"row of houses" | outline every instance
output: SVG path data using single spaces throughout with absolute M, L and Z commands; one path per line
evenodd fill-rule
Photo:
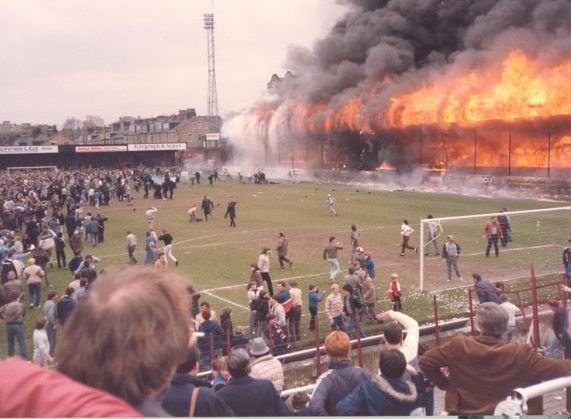
M 218 116 L 198 116 L 194 108 L 180 109 L 177 114 L 163 115 L 148 118 L 134 117 L 120 117 L 118 121 L 106 125 L 102 123 L 97 126 L 93 124 L 73 129 L 65 128 L 58 132 L 56 126 L 24 124 L 11 124 L 8 120 L 0 125 L 0 145 L 9 146 L 68 145 L 73 144 L 96 145 L 153 144 L 168 143 L 186 143 L 186 155 L 194 157 L 198 156 L 203 159 L 220 161 L 229 151 L 227 140 L 220 137 L 220 130 L 223 120 Z

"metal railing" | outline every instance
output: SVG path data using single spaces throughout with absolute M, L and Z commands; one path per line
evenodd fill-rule
M 497 405 L 494 411 L 494 415 L 501 416 L 521 416 L 527 414 L 528 408 L 527 402 L 531 399 L 542 396 L 551 392 L 571 387 L 571 377 L 563 377 L 536 384 L 528 387 L 515 389 L 512 395 Z

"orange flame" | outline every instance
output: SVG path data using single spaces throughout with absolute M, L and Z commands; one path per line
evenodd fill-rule
M 456 165 L 471 166 L 475 159 L 478 166 L 503 167 L 510 165 L 522 167 L 546 167 L 548 162 L 555 167 L 571 167 L 571 136 L 563 136 L 546 128 L 543 132 L 528 132 L 524 129 L 514 134 L 510 150 L 508 146 L 508 128 L 523 126 L 520 122 L 548 119 L 571 114 L 571 58 L 554 65 L 549 65 L 532 58 L 519 49 L 514 49 L 507 54 L 498 66 L 488 64 L 478 68 L 462 71 L 453 65 L 449 71 L 431 77 L 429 82 L 414 87 L 408 92 L 394 96 L 385 107 L 373 108 L 370 103 L 384 103 L 378 99 L 404 82 L 397 76 L 385 78 L 368 87 L 367 91 L 340 101 L 338 96 L 335 103 L 303 101 L 290 106 L 287 124 L 292 134 L 300 138 L 313 137 L 348 131 L 370 134 L 380 130 L 403 129 L 422 125 L 430 126 L 433 138 L 423 137 L 428 141 L 422 163 L 441 168 L 444 161 Z M 277 111 L 278 106 L 267 106 L 258 113 L 258 123 L 266 126 Z M 453 126 L 458 127 L 466 132 L 448 140 L 447 128 Z M 487 127 L 489 121 L 504 121 L 503 128 L 495 130 Z M 469 133 L 477 128 L 477 135 Z M 548 134 L 551 147 L 548 151 Z
M 504 60 L 500 71 L 490 68 L 475 70 L 469 73 L 452 77 L 442 77 L 430 84 L 425 84 L 415 91 L 393 98 L 385 116 L 385 123 L 390 126 L 400 127 L 410 125 L 433 124 L 443 125 L 454 123 L 465 125 L 472 125 L 483 121 L 498 120 L 512 121 L 522 119 L 526 120 L 571 114 L 571 59 L 551 68 L 544 69 L 520 50 L 512 50 Z

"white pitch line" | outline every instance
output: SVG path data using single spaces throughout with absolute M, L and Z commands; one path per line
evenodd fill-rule
M 548 244 L 546 245 L 542 245 L 525 247 L 515 248 L 502 248 L 501 252 L 500 253 L 517 251 L 533 249 L 547 248 L 554 247 L 559 248 L 563 248 L 563 246 L 555 244 Z M 483 255 L 486 253 L 484 252 L 475 252 L 473 253 L 461 253 L 460 256 L 476 256 Z M 425 259 L 433 260 L 437 259 L 441 259 L 441 257 L 437 256 L 433 256 L 435 257 L 425 257 Z
M 460 281 L 452 281 L 459 284 L 459 286 L 455 287 L 441 288 L 429 291 L 427 290 L 428 293 L 439 293 L 445 291 L 449 291 L 468 288 L 473 286 L 473 278 L 468 280 Z M 551 271 L 549 272 L 545 272 L 540 274 L 536 274 L 536 277 L 541 278 L 539 277 L 544 277 L 556 274 L 562 274 L 564 271 Z M 529 278 L 526 276 L 519 276 L 517 277 L 509 278 L 504 281 L 505 282 L 515 281 Z M 414 292 L 418 292 L 419 290 L 415 288 Z
M 260 238 L 236 241 L 230 241 L 210 243 L 201 245 L 179 246 L 182 244 L 204 239 L 220 236 L 226 236 L 226 233 L 220 233 L 218 234 L 206 235 L 192 238 L 173 243 L 174 250 L 178 249 L 185 250 L 183 249 L 203 248 L 214 247 L 228 244 L 229 245 L 248 242 L 259 242 L 264 240 Z M 312 237 L 322 235 L 327 235 L 345 232 L 347 230 L 334 230 L 336 231 L 322 232 L 318 232 L 314 233 L 290 236 L 290 239 L 295 238 L 299 238 Z M 376 226 L 364 227 L 359 230 L 363 231 L 375 230 L 382 229 L 391 228 L 394 226 L 383 225 L 381 226 Z M 128 253 L 115 253 L 111 254 L 97 256 L 100 258 L 109 258 L 121 256 L 128 256 Z M 275 231 L 275 229 L 261 229 L 257 230 L 247 230 L 241 231 L 238 233 L 254 233 L 266 231 Z M 143 255 L 147 252 L 143 250 L 138 250 L 134 253 Z
M 277 279 L 273 279 L 272 282 L 273 283 L 281 281 L 287 281 L 297 279 L 301 279 L 320 276 L 321 275 L 327 275 L 329 272 L 324 272 L 322 273 L 310 274 L 290 277 Z M 240 287 L 245 287 L 249 284 L 245 283 L 236 284 L 215 288 L 204 290 L 201 292 L 209 293 L 215 291 L 217 291 L 237 288 Z
M 232 301 L 216 295 L 209 292 L 210 291 L 203 291 L 205 290 L 201 291 L 201 292 L 210 296 L 216 298 L 225 302 L 229 304 L 231 304 L 244 310 L 249 311 L 249 308 L 245 306 L 239 304 Z

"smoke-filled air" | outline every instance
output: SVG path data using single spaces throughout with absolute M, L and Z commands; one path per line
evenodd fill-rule
M 457 168 L 474 164 L 484 167 L 506 166 L 540 168 L 549 163 L 554 167 L 570 167 L 571 160 L 571 0 L 345 0 L 347 14 L 311 49 L 292 46 L 287 53 L 285 74 L 273 78 L 268 88 L 268 99 L 234 116 L 225 125 L 226 132 L 240 153 L 255 162 L 282 162 L 289 159 L 315 166 L 323 165 L 325 160 L 334 166 L 362 169 L 419 166 Z

